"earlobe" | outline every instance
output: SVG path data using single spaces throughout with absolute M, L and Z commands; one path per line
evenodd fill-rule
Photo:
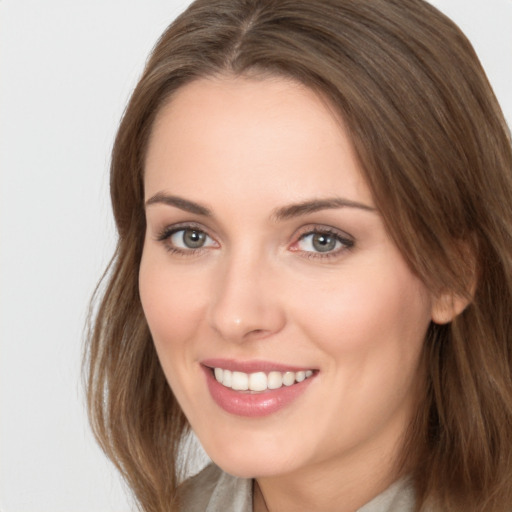
M 453 294 L 455 293 L 448 292 L 442 294 L 434 299 L 432 306 L 431 318 L 433 322 L 440 325 L 450 323 L 457 316 L 465 310 L 472 298 Z
M 457 252 L 452 256 L 456 261 L 460 262 L 461 268 L 459 287 L 457 291 L 446 288 L 438 292 L 432 299 L 431 320 L 435 323 L 440 325 L 452 322 L 454 318 L 461 314 L 472 301 L 475 295 L 478 280 L 477 253 L 478 242 L 475 236 L 471 236 L 465 241 L 461 241 L 453 248 Z

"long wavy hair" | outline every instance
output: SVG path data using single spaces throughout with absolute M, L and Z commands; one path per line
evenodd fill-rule
M 199 78 L 213 75 L 282 76 L 301 82 L 327 99 L 344 121 L 366 179 L 391 237 L 412 269 L 433 293 L 450 293 L 468 298 L 469 306 L 448 325 L 431 325 L 424 344 L 425 390 L 408 432 L 401 460 L 414 479 L 418 510 L 485 512 L 509 512 L 512 501 L 512 161 L 510 131 L 472 46 L 453 22 L 423 0 L 197 0 L 169 26 L 155 47 L 123 116 L 113 149 L 110 180 L 112 205 L 118 233 L 117 249 L 94 298 L 85 361 L 89 417 L 95 434 L 106 455 L 118 466 L 144 512 L 179 510 L 177 494 L 182 466 L 180 447 L 188 426 L 161 369 L 139 301 L 138 274 L 145 231 L 143 175 L 146 151 L 155 116 L 174 91 Z

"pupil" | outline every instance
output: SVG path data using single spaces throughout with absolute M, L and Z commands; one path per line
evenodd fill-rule
M 183 235 L 183 241 L 186 246 L 190 248 L 197 248 L 201 247 L 204 243 L 205 239 L 205 233 L 199 231 L 191 230 L 186 230 Z
M 317 251 L 322 252 L 326 252 L 330 251 L 334 249 L 336 245 L 336 240 L 334 237 L 323 234 L 315 234 L 313 237 L 313 246 Z

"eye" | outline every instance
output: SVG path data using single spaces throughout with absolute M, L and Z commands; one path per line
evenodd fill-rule
M 187 228 L 176 231 L 169 237 L 169 241 L 171 242 L 174 247 L 182 249 L 196 249 L 201 248 L 207 246 L 209 242 L 213 242 L 210 237 L 200 230 Z
M 321 256 L 333 256 L 345 249 L 353 247 L 354 241 L 335 232 L 328 230 L 315 230 L 303 234 L 293 246 L 292 249 L 298 251 L 309 253 L 312 255 Z
M 158 237 L 158 241 L 164 242 L 168 251 L 179 253 L 188 253 L 208 247 L 216 247 L 217 243 L 201 229 L 192 226 L 190 227 L 184 227 L 166 228 Z

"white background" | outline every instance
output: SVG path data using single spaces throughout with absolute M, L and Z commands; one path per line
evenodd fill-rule
M 80 380 L 80 360 L 84 325 L 89 297 L 112 252 L 114 237 L 108 195 L 108 171 L 109 153 L 119 118 L 151 47 L 165 27 L 189 2 L 185 0 L 0 0 L 0 342 L 0 512 L 112 512 L 132 510 L 114 471 L 97 448 L 88 429 Z M 466 32 L 482 60 L 508 120 L 512 125 L 512 0 L 434 0 L 434 4 L 451 16 Z

